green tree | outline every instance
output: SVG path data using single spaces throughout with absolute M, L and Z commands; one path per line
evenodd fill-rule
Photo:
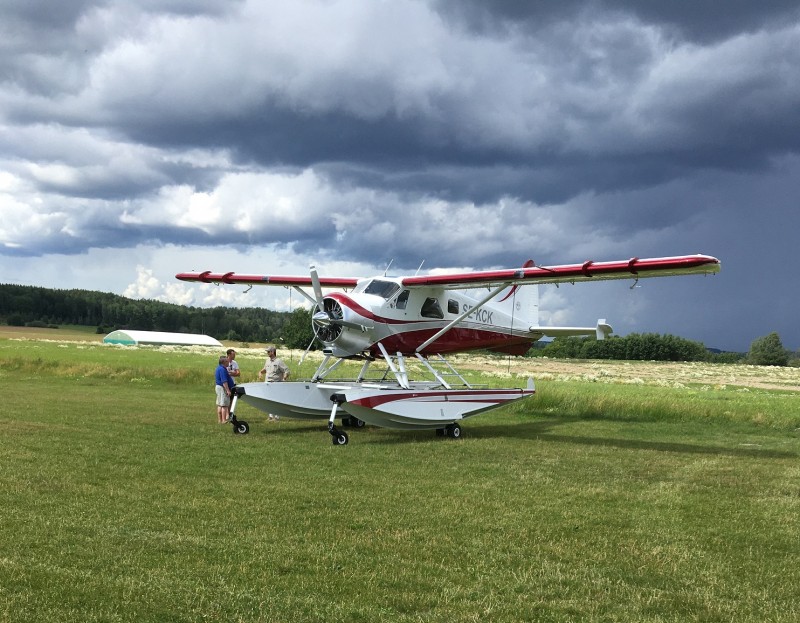
M 788 353 L 784 348 L 777 332 L 773 332 L 765 336 L 758 338 L 752 342 L 747 358 L 747 362 L 754 365 L 762 365 L 785 366 L 788 364 Z
M 283 336 L 286 346 L 290 348 L 303 349 L 307 347 L 314 337 L 314 333 L 311 320 L 311 310 L 297 307 L 290 315 L 288 322 L 285 323 L 283 329 Z

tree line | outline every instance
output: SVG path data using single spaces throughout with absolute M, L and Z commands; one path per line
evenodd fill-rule
M 711 352 L 703 343 L 689 340 L 672 335 L 663 335 L 652 333 L 639 334 L 635 333 L 623 337 L 613 336 L 600 341 L 593 338 L 572 337 L 558 338 L 528 352 L 530 356 L 559 358 L 664 361 L 692 361 L 726 363 L 746 363 L 754 365 L 800 365 L 800 357 L 798 353 L 791 353 L 783 347 L 779 335 L 774 332 L 766 336 L 754 340 L 748 353 L 724 352 Z
M 203 308 L 179 305 L 144 299 L 130 299 L 119 295 L 85 290 L 65 290 L 0 283 L 0 315 L 9 325 L 26 326 L 56 326 L 66 324 L 97 327 L 98 334 L 118 329 L 129 329 L 204 334 L 226 341 L 281 343 L 290 348 L 306 348 L 313 340 L 310 311 L 300 307 L 291 312 L 282 312 L 259 308 L 239 308 L 223 307 Z M 758 365 L 800 365 L 800 356 L 784 349 L 777 332 L 754 340 L 748 353 L 712 353 L 701 343 L 670 335 L 648 334 L 633 334 L 623 337 L 613 336 L 604 340 L 576 337 L 558 338 L 548 343 L 539 343 L 529 351 L 529 356 L 543 356 L 561 358 L 675 361 L 710 361 L 728 363 L 742 361 Z
M 281 339 L 294 314 L 259 308 L 237 308 L 223 307 L 203 308 L 179 305 L 144 299 L 136 300 L 113 294 L 78 289 L 66 290 L 8 284 L 0 284 L 0 315 L 9 325 L 32 326 L 80 325 L 97 327 L 98 333 L 121 329 L 127 329 L 206 334 L 221 340 L 252 342 L 272 342 Z M 310 341 L 312 335 L 309 316 L 307 334 Z

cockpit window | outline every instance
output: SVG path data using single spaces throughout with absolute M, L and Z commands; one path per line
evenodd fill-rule
M 459 312 L 459 304 L 457 300 L 449 299 L 448 300 L 448 313 L 453 314 L 458 314 Z
M 399 294 L 396 301 L 396 309 L 406 309 L 410 292 L 409 290 L 405 290 Z
M 401 288 L 398 284 L 393 282 L 374 279 L 368 284 L 364 290 L 364 294 L 370 294 L 379 296 L 387 300 Z
M 421 314 L 423 317 L 430 318 L 443 319 L 443 312 L 436 298 L 427 298 L 423 304 L 421 310 Z

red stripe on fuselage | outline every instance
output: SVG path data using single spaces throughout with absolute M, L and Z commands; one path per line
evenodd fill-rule
M 481 390 L 477 392 L 473 390 L 460 391 L 456 390 L 447 390 L 432 392 L 412 392 L 400 394 L 395 393 L 386 395 L 371 396 L 350 401 L 353 404 L 368 408 L 375 408 L 387 403 L 419 398 L 433 398 L 437 400 L 427 400 L 421 402 L 481 402 L 498 404 L 512 400 L 527 393 L 533 394 L 535 390 L 507 389 L 505 390 Z
M 395 319 L 377 315 L 357 302 L 348 295 L 341 293 L 331 293 L 325 298 L 330 298 L 335 300 L 355 313 L 363 317 L 382 324 L 408 324 L 420 321 L 418 320 L 407 320 Z
M 421 354 L 437 353 L 441 354 L 483 349 L 491 349 L 525 345 L 530 346 L 535 340 L 529 336 L 511 335 L 494 330 L 486 330 L 455 327 L 449 331 L 423 350 Z M 382 339 L 381 342 L 389 353 L 400 352 L 404 354 L 414 354 L 418 346 L 434 335 L 441 327 L 437 327 L 430 329 L 425 329 L 396 333 Z M 375 346 L 371 349 L 375 355 L 379 355 L 381 351 Z
M 373 322 L 391 326 L 392 334 L 379 340 L 389 352 L 400 352 L 407 355 L 415 354 L 417 348 L 445 326 L 446 320 L 431 320 L 420 318 L 412 320 L 395 319 L 375 314 L 344 293 L 332 293 L 327 297 L 335 300 L 354 313 Z M 511 349 L 515 352 L 525 353 L 534 340 L 530 335 L 511 334 L 503 331 L 503 327 L 481 328 L 473 328 L 458 326 L 452 328 L 424 350 L 421 354 L 432 353 L 442 354 L 482 349 Z M 403 331 L 403 325 L 418 324 L 432 324 L 431 328 L 409 330 Z M 374 344 L 370 349 L 373 355 L 380 356 L 380 350 Z

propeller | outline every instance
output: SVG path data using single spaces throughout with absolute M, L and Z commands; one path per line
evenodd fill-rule
M 341 335 L 343 327 L 357 329 L 363 332 L 371 328 L 358 323 L 351 322 L 344 319 L 344 311 L 339 302 L 332 298 L 323 297 L 320 281 L 315 266 L 310 265 L 310 274 L 312 286 L 317 304 L 312 316 L 312 323 L 315 334 L 321 341 L 330 343 L 334 341 Z
M 315 335 L 324 342 L 332 342 L 341 334 L 342 326 L 337 320 L 341 321 L 343 317 L 342 309 L 336 301 L 329 299 L 324 299 L 318 274 L 314 265 L 310 265 L 310 276 L 313 290 L 317 305 L 312 316 L 312 325 Z

